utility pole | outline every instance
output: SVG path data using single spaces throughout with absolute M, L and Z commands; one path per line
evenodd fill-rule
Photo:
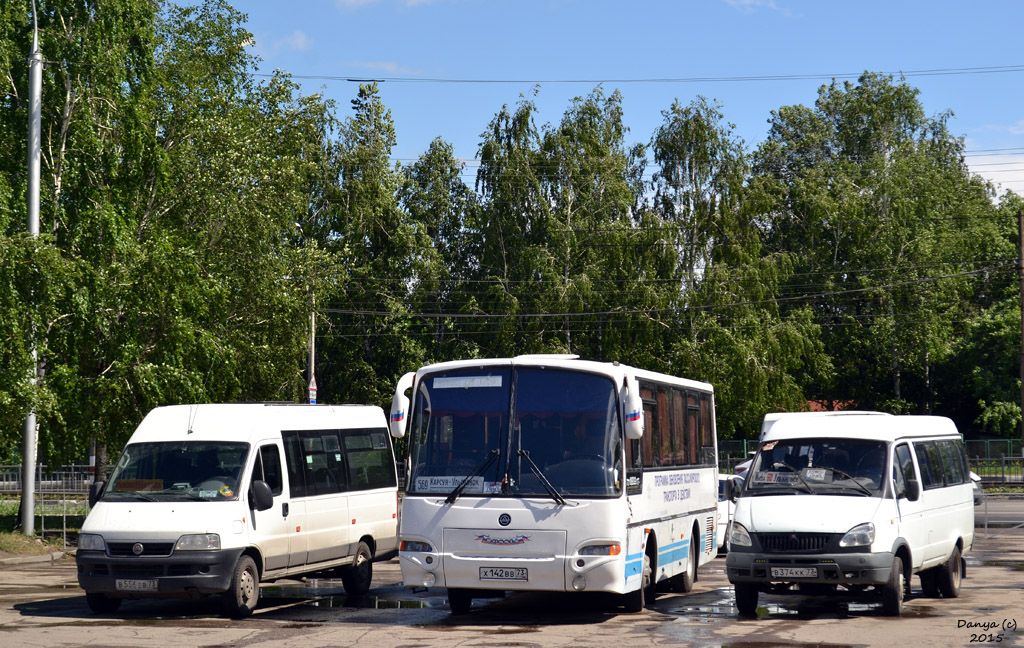
M 1020 358 L 1021 380 L 1021 399 L 1020 403 L 1022 412 L 1024 415 L 1024 210 L 1018 210 L 1017 214 L 1018 220 L 1018 232 L 1019 236 L 1018 247 L 1018 261 L 1017 265 L 1021 300 L 1021 354 Z M 1022 419 L 1021 431 L 1022 453 L 1024 457 L 1024 419 Z
M 41 121 L 41 91 L 43 59 L 39 44 L 35 2 L 33 1 L 33 38 L 32 49 L 29 59 L 29 112 L 28 135 L 28 195 L 27 199 L 28 221 L 28 233 L 34 238 L 38 238 L 39 232 Z M 30 537 L 34 535 L 35 477 L 37 438 L 37 424 L 34 409 L 30 409 L 23 427 L 22 504 L 22 532 Z M 31 384 L 36 385 L 39 376 L 38 355 L 35 339 L 35 329 L 28 332 L 31 337 L 30 345 L 33 362 Z

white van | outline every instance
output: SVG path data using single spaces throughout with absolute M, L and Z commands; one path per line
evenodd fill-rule
M 738 496 L 733 524 L 728 539 L 727 576 L 735 588 L 737 608 L 742 616 L 755 615 L 759 593 L 844 594 L 879 596 L 885 614 L 898 616 L 910 591 L 910 576 L 918 573 L 926 596 L 958 597 L 964 569 L 963 554 L 972 548 L 974 536 L 973 489 L 960 436 L 951 419 L 928 416 L 891 416 L 865 413 L 832 417 L 791 416 L 778 419 L 763 439 Z
M 355 596 L 369 590 L 373 558 L 397 552 L 397 483 L 394 456 L 384 414 L 380 407 L 270 404 L 207 404 L 160 407 L 150 412 L 130 438 L 107 483 L 96 483 L 90 493 L 91 511 L 83 525 L 76 555 L 79 583 L 95 613 L 113 613 L 125 598 L 186 597 L 223 593 L 224 613 L 233 617 L 249 616 L 257 604 L 260 582 L 314 572 L 337 573 L 348 593 Z

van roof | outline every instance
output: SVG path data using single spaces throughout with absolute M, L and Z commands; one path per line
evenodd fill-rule
M 129 439 L 129 443 L 165 441 L 230 441 L 251 442 L 265 438 L 281 430 L 316 430 L 366 428 L 386 428 L 387 422 L 381 407 L 365 405 L 311 405 L 303 404 L 262 403 L 258 404 L 206 404 L 165 406 L 156 408 L 149 412 Z
M 946 417 L 917 415 L 883 416 L 873 413 L 865 412 L 832 417 L 790 416 L 779 418 L 764 437 L 761 442 L 782 439 L 804 437 L 839 436 L 889 441 L 902 438 L 948 436 L 960 436 L 953 421 Z

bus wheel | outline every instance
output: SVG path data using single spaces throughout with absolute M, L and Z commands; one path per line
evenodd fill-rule
M 939 568 L 937 573 L 938 588 L 944 598 L 956 598 L 959 596 L 962 576 L 962 566 L 961 553 L 959 547 L 955 547 L 948 561 Z
M 675 577 L 677 581 L 675 591 L 685 593 L 690 592 L 693 588 L 697 578 L 697 563 L 698 559 L 697 552 L 697 547 L 694 536 L 689 541 L 687 565 L 686 570 L 681 574 Z
M 894 559 L 889 580 L 882 588 L 882 603 L 883 612 L 888 616 L 900 616 L 906 591 L 906 579 L 903 568 L 903 562 L 897 555 Z
M 448 602 L 452 614 L 459 615 L 469 614 L 472 602 L 472 594 L 469 589 L 459 588 L 448 588 Z
M 647 595 L 654 589 L 652 586 L 652 568 L 649 554 L 645 553 L 643 557 L 643 564 L 641 582 L 640 587 L 636 590 L 624 594 L 624 606 L 627 612 L 632 613 L 636 613 L 640 612 L 645 608 Z M 653 595 L 651 599 L 653 602 Z
M 236 564 L 229 589 L 222 594 L 222 602 L 225 615 L 237 619 L 245 618 L 251 615 L 255 608 L 259 597 L 259 575 L 255 563 L 252 558 L 246 555 L 242 555 Z
M 750 583 L 735 583 L 734 585 L 736 604 L 737 609 L 740 615 L 746 617 L 752 617 L 756 615 L 757 604 L 759 592 L 757 585 Z
M 370 588 L 372 577 L 372 556 L 368 547 L 365 542 L 359 542 L 354 556 L 352 565 L 343 569 L 341 573 L 344 589 L 349 596 L 358 596 L 366 594 Z

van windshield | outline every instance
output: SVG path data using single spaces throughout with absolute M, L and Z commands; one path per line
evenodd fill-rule
M 763 443 L 747 476 L 747 491 L 752 494 L 780 494 L 784 492 L 794 492 L 859 496 L 879 496 L 884 486 L 883 478 L 887 446 L 882 441 L 828 437 L 775 440 Z
M 238 498 L 239 480 L 250 446 L 245 443 L 206 442 L 160 442 L 131 444 L 126 447 L 115 468 L 102 498 L 106 500 L 185 501 L 215 501 L 234 500 Z

